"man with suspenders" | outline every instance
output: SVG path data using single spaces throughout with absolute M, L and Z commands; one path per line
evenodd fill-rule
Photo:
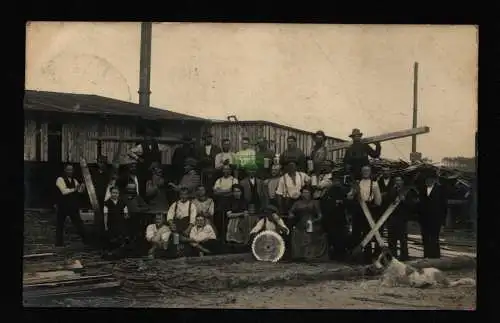
M 293 203 L 300 198 L 301 190 L 306 184 L 310 182 L 310 176 L 303 172 L 297 171 L 297 166 L 295 160 L 288 160 L 286 166 L 286 171 L 284 175 L 280 179 L 276 191 L 276 196 L 280 211 L 281 214 L 287 214 Z
M 173 234 L 177 234 L 182 236 L 189 237 L 190 230 L 195 224 L 196 217 L 197 213 L 196 206 L 189 197 L 189 191 L 186 187 L 181 187 L 179 193 L 179 200 L 173 203 L 170 207 L 167 214 L 166 222 Z M 174 245 L 178 245 L 179 241 L 174 237 L 173 241 Z

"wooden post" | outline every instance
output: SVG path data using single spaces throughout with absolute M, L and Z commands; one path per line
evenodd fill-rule
M 41 137 L 41 122 L 37 117 L 36 121 L 35 130 L 35 149 L 36 161 L 39 162 L 41 161 L 41 150 L 42 146 Z
M 100 118 L 98 125 L 98 135 L 99 137 L 103 135 L 104 131 L 104 119 L 102 118 Z M 102 154 L 102 140 L 97 140 L 97 157 L 101 156 Z
M 417 122 L 418 100 L 418 62 L 414 62 L 414 77 L 413 86 L 414 84 L 413 91 L 413 120 L 412 127 L 415 128 L 417 127 Z M 414 135 L 412 137 L 412 153 L 416 153 L 417 151 L 416 143 L 417 137 L 418 136 Z
M 150 96 L 151 92 L 150 89 L 151 55 L 152 24 L 151 22 L 141 22 L 141 35 L 140 58 L 140 85 L 138 93 L 139 93 L 139 104 L 143 107 L 150 107 Z

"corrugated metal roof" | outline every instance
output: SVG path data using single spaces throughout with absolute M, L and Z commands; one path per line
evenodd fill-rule
M 24 107 L 25 110 L 37 110 L 58 112 L 65 113 L 75 113 L 122 116 L 138 117 L 146 119 L 159 120 L 179 120 L 202 121 L 210 121 L 206 119 L 187 115 L 153 107 L 147 108 L 143 108 L 138 104 L 95 95 L 43 91 L 25 90 Z
M 303 133 L 312 135 L 315 133 L 313 132 L 312 132 L 300 129 L 285 125 L 282 125 L 274 122 L 262 120 L 241 120 L 237 122 L 238 124 L 243 125 L 254 125 L 258 124 L 265 125 L 269 125 L 271 126 Z M 233 124 L 237 123 L 234 121 L 220 120 L 211 120 L 212 125 L 213 124 Z M 336 141 L 346 142 L 348 140 L 342 138 L 334 137 L 326 135 L 327 138 L 332 139 Z

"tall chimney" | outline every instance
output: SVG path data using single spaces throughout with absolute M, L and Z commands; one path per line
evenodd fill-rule
M 152 31 L 152 22 L 141 22 L 141 35 L 140 58 L 140 73 L 139 98 L 139 103 L 142 107 L 146 108 L 150 106 L 150 93 L 151 95 L 150 87 L 151 65 L 151 53 Z

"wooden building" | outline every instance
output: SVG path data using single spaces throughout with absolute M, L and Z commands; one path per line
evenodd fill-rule
M 31 186 L 31 196 L 38 196 L 37 191 L 42 192 L 55 188 L 55 179 L 62 170 L 63 162 L 78 163 L 81 156 L 85 157 L 89 163 L 94 163 L 99 153 L 106 154 L 111 161 L 118 147 L 118 142 L 97 142 L 89 138 L 97 136 L 139 136 L 143 134 L 145 125 L 155 130 L 157 136 L 181 138 L 184 134 L 199 139 L 203 129 L 205 129 L 208 120 L 156 108 L 144 108 L 134 103 L 93 95 L 37 91 L 25 90 L 24 109 L 25 118 L 24 143 L 25 181 L 36 184 Z M 169 165 L 175 146 L 162 154 L 162 164 Z M 135 143 L 125 143 L 122 148 L 123 154 Z M 75 167 L 75 171 L 79 172 L 79 167 Z
M 241 137 L 249 137 L 251 142 L 255 143 L 259 137 L 266 138 L 270 144 L 270 148 L 279 154 L 283 153 L 287 146 L 287 137 L 292 135 L 296 137 L 298 146 L 301 149 L 309 156 L 314 144 L 312 135 L 314 133 L 267 121 L 212 121 L 210 128 L 210 132 L 214 137 L 212 142 L 220 144 L 223 139 L 227 138 L 231 140 L 232 150 L 237 152 L 241 147 Z M 345 150 L 330 152 L 328 158 L 334 161 L 344 158 Z M 345 142 L 345 140 L 329 136 L 328 135 L 326 145 L 331 146 L 337 143 Z

